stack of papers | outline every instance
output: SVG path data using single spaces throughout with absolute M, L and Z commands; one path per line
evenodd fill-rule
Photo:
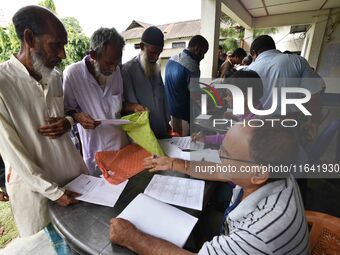
M 123 119 L 96 119 L 96 121 L 100 121 L 102 125 L 122 125 L 131 123 L 131 121 Z
M 178 158 L 186 160 L 196 161 L 200 161 L 204 160 L 205 161 L 217 163 L 221 163 L 218 152 L 217 150 L 207 149 L 199 150 L 190 152 L 186 151 L 182 151 L 176 144 L 170 143 L 173 138 L 171 139 L 165 139 L 159 140 L 159 143 L 161 147 L 166 155 L 172 158 Z
M 64 188 L 68 190 L 82 194 L 82 195 L 76 198 L 78 200 L 91 203 L 96 204 L 113 207 L 124 189 L 128 181 L 123 182 L 118 185 L 113 185 L 108 183 L 104 179 L 92 176 L 82 174 L 76 178 L 66 185 Z
M 204 181 L 178 177 L 160 175 L 155 174 L 147 187 L 144 192 L 147 195 L 163 202 L 180 206 L 194 209 L 198 210 L 202 210 L 204 190 L 205 182 Z
M 187 137 L 175 137 L 171 138 L 170 143 L 174 145 L 175 145 L 182 150 L 202 150 L 204 147 L 204 143 L 200 142 L 194 142 L 190 136 L 185 136 Z
M 139 194 L 124 210 L 118 217 L 128 220 L 144 233 L 166 240 L 180 247 L 183 247 L 192 230 L 198 219 L 176 208 L 143 194 Z

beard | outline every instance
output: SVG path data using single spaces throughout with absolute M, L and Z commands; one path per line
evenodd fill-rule
M 52 69 L 45 66 L 42 55 L 39 53 L 31 51 L 31 58 L 32 66 L 34 71 L 41 76 L 41 80 L 47 83 L 51 78 L 54 70 L 52 67 Z
M 154 63 L 150 62 L 147 58 L 147 56 L 142 50 L 140 56 L 140 61 L 142 68 L 143 69 L 145 74 L 149 79 L 154 77 L 158 75 L 160 72 L 160 68 L 157 62 Z
M 94 68 L 95 76 L 100 86 L 105 86 L 111 79 L 112 81 L 113 74 L 107 75 L 103 74 L 100 69 L 99 63 L 96 61 L 95 60 L 93 66 Z

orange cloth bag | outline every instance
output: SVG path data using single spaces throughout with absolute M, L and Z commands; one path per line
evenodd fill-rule
M 105 151 L 97 152 L 95 156 L 96 163 L 103 174 L 104 178 L 110 183 L 115 185 L 120 183 L 135 175 L 140 172 L 144 170 L 143 165 L 143 160 L 147 157 L 152 155 L 137 144 L 130 144 L 123 148 L 118 151 Z

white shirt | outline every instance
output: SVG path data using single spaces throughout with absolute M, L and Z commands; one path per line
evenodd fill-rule
M 47 112 L 54 117 L 64 117 L 63 102 L 63 94 L 60 75 L 55 71 L 49 83 L 43 85 L 30 76 L 27 70 L 18 59 L 12 56 L 10 60 L 0 64 L 0 152 L 6 167 L 6 183 L 15 219 L 21 235 L 30 234 L 40 230 L 48 222 L 47 209 L 47 199 L 55 200 L 62 196 L 64 191 L 61 187 L 82 173 L 88 173 L 79 153 L 75 148 L 67 133 L 56 139 L 51 139 L 38 133 L 38 128 L 46 123 L 45 119 Z M 26 226 L 26 221 L 31 226 Z
M 312 95 L 322 90 L 325 85 L 323 81 L 318 74 L 313 71 L 306 60 L 302 57 L 294 54 L 284 54 L 279 51 L 274 49 L 275 50 L 270 50 L 260 53 L 253 63 L 246 68 L 257 72 L 263 83 L 264 94 L 261 100 L 264 109 L 269 109 L 272 105 L 272 92 L 274 87 L 300 87 L 308 89 Z M 281 101 L 279 96 L 278 107 L 276 113 L 280 112 Z M 297 108 L 293 107 L 289 107 L 287 111 L 297 111 Z
M 212 241 L 206 242 L 198 254 L 268 254 L 272 255 L 289 254 L 289 255 L 298 254 L 308 255 L 309 245 L 309 231 L 304 214 L 304 210 L 299 190 L 293 176 L 284 180 L 280 180 L 266 184 L 245 198 L 234 210 L 230 212 L 226 220 L 229 229 L 226 229 L 227 234 L 214 237 Z M 240 191 L 241 187 L 235 186 L 231 203 L 233 203 Z
M 63 83 L 65 102 L 65 111 L 73 110 L 88 113 L 94 119 L 116 119 L 120 118 L 120 114 L 122 107 L 123 83 L 119 67 L 114 71 L 112 80 L 102 88 L 89 71 L 85 63 L 85 58 L 81 61 L 67 67 L 64 72 L 64 79 Z M 83 158 L 91 174 L 95 173 L 95 153 L 99 151 L 118 150 L 128 144 L 127 136 L 120 126 L 108 125 L 100 125 L 93 129 L 84 129 L 79 123 L 78 128 L 82 144 Z

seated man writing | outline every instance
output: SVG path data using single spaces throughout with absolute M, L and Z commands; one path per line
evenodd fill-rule
M 294 162 L 297 154 L 298 143 L 293 133 L 288 128 L 266 126 L 255 128 L 246 127 L 239 125 L 235 125 L 227 133 L 221 147 L 220 156 L 223 166 L 232 165 L 238 170 L 234 172 L 216 172 L 212 174 L 208 171 L 199 171 L 199 167 L 204 167 L 204 162 L 196 162 L 194 167 L 190 171 L 190 165 L 187 161 L 165 157 L 155 158 L 147 158 L 144 166 L 152 171 L 170 169 L 185 173 L 200 179 L 219 181 L 231 181 L 236 184 L 230 204 L 225 213 L 221 234 L 206 242 L 200 250 L 198 254 L 308 254 L 309 247 L 308 242 L 309 238 L 308 229 L 300 196 L 299 190 L 293 177 L 287 174 L 284 178 L 274 179 L 268 171 L 269 166 L 287 165 Z M 164 240 L 151 236 L 140 231 L 126 220 L 115 218 L 111 220 L 110 233 L 110 238 L 112 242 L 126 247 L 139 254 L 191 254 L 190 252 L 182 249 Z M 258 171 L 240 172 L 247 167 L 257 166 Z

